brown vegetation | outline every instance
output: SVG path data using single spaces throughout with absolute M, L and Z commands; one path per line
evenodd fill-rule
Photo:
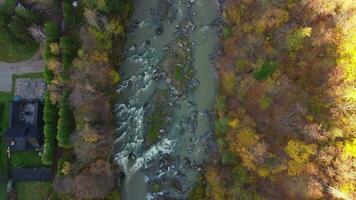
M 68 70 L 65 77 L 66 83 L 65 88 L 70 90 L 69 103 L 73 110 L 73 114 L 76 125 L 74 133 L 70 137 L 70 141 L 73 152 L 71 156 L 64 156 L 65 161 L 61 171 L 61 176 L 56 177 L 55 184 L 55 189 L 61 197 L 73 197 L 76 199 L 106 199 L 112 192 L 115 188 L 114 180 L 115 178 L 112 163 L 112 151 L 115 128 L 114 121 L 113 104 L 116 100 L 115 87 L 119 80 L 119 75 L 115 68 L 119 59 L 112 59 L 111 56 L 116 56 L 120 50 L 124 36 L 123 27 L 127 13 L 116 14 L 112 13 L 104 19 L 100 18 L 103 14 L 101 10 L 93 5 L 89 1 L 83 4 L 85 10 L 84 19 L 85 23 L 78 25 L 77 29 L 73 30 L 72 34 L 77 32 L 81 45 L 74 60 Z M 57 99 L 55 89 L 51 89 L 52 97 L 53 102 Z M 49 45 L 54 54 L 56 51 L 56 44 Z M 49 62 L 49 66 L 57 66 L 57 61 Z M 70 170 L 63 168 L 70 165 Z M 100 27 L 96 22 L 100 21 Z M 114 48 L 112 42 L 116 42 Z
M 217 109 L 217 133 L 222 163 L 207 171 L 206 180 L 211 189 L 210 193 L 214 193 L 210 199 L 222 199 L 219 194 L 224 193 L 226 199 L 256 199 L 254 192 L 267 199 L 285 199 L 356 198 L 356 184 L 355 180 L 356 160 L 355 148 L 356 126 L 355 59 L 356 55 L 355 38 L 355 2 L 351 0 L 337 1 L 307 0 L 299 1 L 227 0 L 224 14 L 227 20 L 226 35 L 222 41 L 224 54 L 220 60 L 218 67 L 221 86 Z M 236 169 L 240 164 L 247 172 L 250 181 L 240 179 L 247 174 L 240 170 L 235 178 Z M 233 178 L 216 178 L 227 173 Z M 216 170 L 215 179 L 211 179 L 212 170 Z

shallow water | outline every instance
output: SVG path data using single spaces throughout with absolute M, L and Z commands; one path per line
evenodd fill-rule
M 115 161 L 123 170 L 126 175 L 122 191 L 123 199 L 130 200 L 157 199 L 164 198 L 175 199 L 185 199 L 194 183 L 203 163 L 208 160 L 210 151 L 213 147 L 209 146 L 212 140 L 211 119 L 211 112 L 214 101 L 216 85 L 215 70 L 211 57 L 215 51 L 218 39 L 217 32 L 214 22 L 218 15 L 218 6 L 215 0 L 197 0 L 193 1 L 189 0 L 172 0 L 168 12 L 165 8 L 164 0 L 134 0 L 134 12 L 129 27 L 129 32 L 125 50 L 125 60 L 121 70 L 123 80 L 119 85 L 117 90 L 121 98 L 117 105 L 116 111 L 117 115 L 117 125 L 116 154 Z M 185 96 L 176 95 L 174 86 L 170 82 L 162 71 L 160 64 L 165 54 L 164 50 L 167 45 L 178 38 L 184 31 L 188 32 L 189 41 L 194 44 L 191 48 L 193 59 L 192 63 L 195 71 L 194 80 L 199 83 L 194 87 L 190 83 Z M 153 105 L 152 96 L 160 89 L 165 89 L 169 91 L 169 104 L 172 111 L 170 125 L 161 134 L 159 140 L 154 145 L 147 146 L 144 141 L 146 132 L 145 123 L 148 112 Z M 188 19 L 192 21 L 191 27 L 177 30 L 179 24 Z M 162 19 L 163 13 L 169 13 L 171 16 Z M 164 31 L 160 34 L 157 33 L 159 27 Z M 153 188 L 154 183 L 160 187 Z

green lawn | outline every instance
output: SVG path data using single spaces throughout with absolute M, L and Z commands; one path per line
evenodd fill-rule
M 2 32 L 7 34 L 1 34 L 0 41 L 1 46 L 0 51 L 0 62 L 16 62 L 29 59 L 30 58 L 36 53 L 39 48 L 39 44 L 34 41 L 29 41 L 25 43 L 20 41 L 10 32 L 5 31 L 8 27 L 3 25 L 0 27 Z M 8 17 L 14 16 L 16 15 L 14 11 L 12 10 L 16 7 L 17 1 L 18 0 L 1 0 L 5 2 L 0 8 L 2 17 L 6 19 Z M 5 23 L 9 23 L 7 20 Z
M 24 151 L 22 152 L 12 152 L 10 161 L 11 163 L 11 167 L 39 167 L 43 166 L 43 164 L 41 160 L 41 158 L 36 151 Z
M 53 191 L 51 182 L 18 182 L 17 184 L 16 182 L 15 188 L 17 192 L 18 198 L 18 200 L 48 200 L 52 193 L 52 191 Z
M 2 62 L 6 62 L 10 63 L 17 62 L 29 59 L 36 53 L 39 48 L 39 44 L 35 43 L 26 44 L 26 45 L 21 44 L 17 44 L 11 43 L 0 38 L 0 44 L 2 44 L 2 46 L 0 49 L 0 61 Z

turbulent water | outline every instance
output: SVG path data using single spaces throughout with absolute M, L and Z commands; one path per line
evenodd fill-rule
M 115 141 L 116 151 L 115 161 L 125 174 L 125 179 L 122 193 L 125 200 L 159 199 L 185 199 L 193 185 L 203 163 L 207 161 L 214 146 L 212 138 L 211 121 L 211 113 L 216 89 L 215 70 L 211 57 L 215 51 L 217 44 L 217 31 L 215 24 L 218 13 L 218 3 L 214 0 L 134 0 L 134 12 L 128 28 L 128 39 L 125 50 L 125 60 L 121 71 L 123 81 L 119 85 L 117 89 L 121 100 L 116 106 L 117 122 L 117 137 Z M 181 36 L 184 31 L 191 45 L 192 63 L 195 71 L 194 78 L 190 82 L 184 95 L 177 95 L 177 90 L 163 71 L 161 65 L 167 45 Z M 169 94 L 168 100 L 171 112 L 170 125 L 161 134 L 159 139 L 155 144 L 147 145 L 145 140 L 147 116 L 154 103 L 153 97 L 159 90 L 167 90 Z M 181 27 L 182 21 L 191 21 L 186 27 Z

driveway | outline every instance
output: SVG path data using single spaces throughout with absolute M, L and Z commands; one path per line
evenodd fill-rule
M 9 92 L 12 90 L 12 75 L 15 74 L 19 74 L 35 72 L 42 72 L 44 68 L 44 63 L 42 60 L 36 59 L 33 59 L 29 60 L 17 63 L 4 63 L 0 62 L 0 91 L 4 91 Z

